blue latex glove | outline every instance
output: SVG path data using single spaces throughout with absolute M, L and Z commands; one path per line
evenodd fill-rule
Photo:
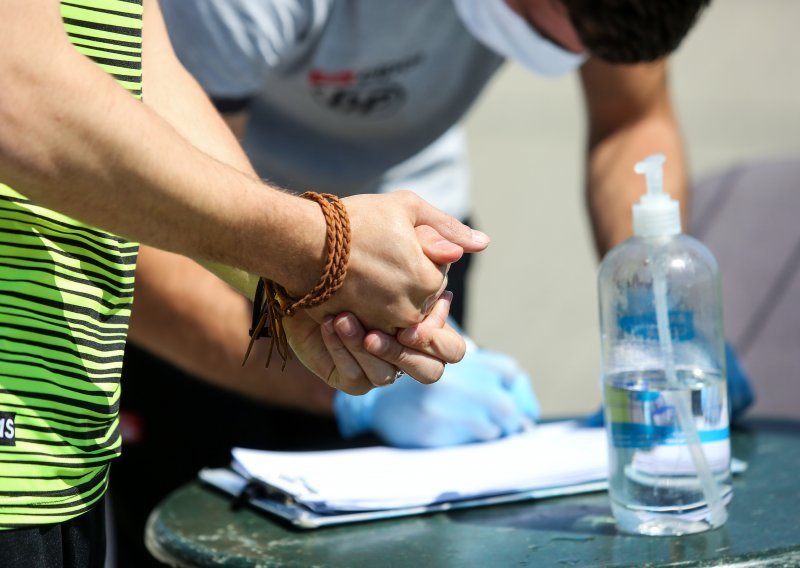
M 731 344 L 726 341 L 725 349 L 730 420 L 731 425 L 740 419 L 755 400 L 755 396 L 746 373 L 741 364 Z M 604 422 L 603 408 L 584 420 L 584 426 L 602 426 Z
M 521 430 L 539 418 L 540 410 L 528 376 L 510 356 L 478 347 L 468 340 L 467 352 L 461 362 L 446 366 L 442 378 L 434 384 L 424 385 L 404 375 L 394 384 L 374 389 L 362 396 L 352 396 L 342 392 L 335 393 L 334 411 L 341 434 L 347 439 L 371 432 L 390 445 L 400 447 L 430 447 L 447 446 L 495 439 Z
M 731 423 L 734 423 L 742 417 L 755 400 L 755 395 L 750 383 L 749 379 L 738 358 L 732 346 L 727 341 L 725 345 L 726 357 L 726 364 L 729 404 Z

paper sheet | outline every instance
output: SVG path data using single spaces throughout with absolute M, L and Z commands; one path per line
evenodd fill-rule
M 237 448 L 233 450 L 234 468 L 244 476 L 257 478 L 285 492 L 314 511 L 360 511 L 418 506 L 448 501 L 576 484 L 606 479 L 607 473 L 607 456 L 605 432 L 603 428 L 582 428 L 572 421 L 539 425 L 522 434 L 486 443 L 435 449 L 403 449 L 378 447 L 316 452 L 271 452 Z

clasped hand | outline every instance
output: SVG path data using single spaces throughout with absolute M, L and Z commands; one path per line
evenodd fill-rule
M 465 250 L 481 250 L 489 242 L 455 220 L 427 207 L 419 198 L 399 194 L 387 209 L 373 208 L 367 221 L 352 221 L 369 209 L 347 203 L 354 229 L 351 266 L 344 286 L 332 300 L 316 311 L 299 313 L 284 321 L 290 344 L 303 363 L 337 390 L 333 409 L 341 431 L 346 438 L 372 431 L 389 444 L 408 447 L 441 446 L 493 439 L 518 431 L 539 418 L 539 408 L 528 377 L 511 357 L 466 344 L 459 332 L 447 319 L 452 295 L 444 290 L 448 265 L 459 259 Z M 387 233 L 385 223 L 389 223 L 392 240 L 374 240 Z M 393 385 L 398 368 L 409 374 Z M 367 322 L 376 327 L 367 332 L 361 322 Z M 384 202 L 393 196 L 379 196 Z M 434 302 L 429 313 L 425 305 Z
M 476 252 L 488 247 L 489 238 L 434 208 L 409 191 L 390 194 L 352 197 L 345 200 L 352 228 L 352 242 L 348 272 L 344 284 L 331 300 L 320 307 L 283 319 L 290 345 L 302 363 L 334 388 L 352 394 L 363 394 L 375 387 L 391 383 L 400 369 L 421 383 L 433 383 L 441 377 L 445 364 L 459 361 L 464 354 L 465 344 L 459 333 L 446 323 L 452 296 L 445 292 L 447 268 L 466 252 Z

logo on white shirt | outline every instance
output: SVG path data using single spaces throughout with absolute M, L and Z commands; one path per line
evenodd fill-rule
M 399 83 L 392 79 L 419 65 L 424 58 L 420 53 L 403 59 L 360 70 L 346 69 L 332 70 L 312 69 L 308 75 L 308 80 L 314 99 L 326 108 L 341 114 L 373 118 L 381 118 L 391 115 L 401 107 L 406 99 L 406 89 Z

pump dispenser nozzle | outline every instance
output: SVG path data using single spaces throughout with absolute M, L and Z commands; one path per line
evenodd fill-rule
M 637 236 L 646 237 L 671 236 L 681 232 L 681 226 L 679 204 L 663 191 L 663 164 L 667 158 L 662 154 L 653 154 L 636 164 L 634 168 L 635 173 L 644 174 L 646 178 L 647 192 L 638 203 L 633 205 L 633 218 L 634 232 Z

